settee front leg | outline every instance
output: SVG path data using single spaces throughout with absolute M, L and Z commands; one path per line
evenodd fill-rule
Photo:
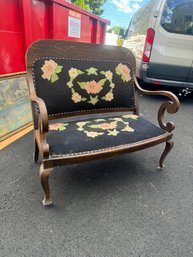
M 174 143 L 174 141 L 172 140 L 168 140 L 167 142 L 166 140 L 166 145 L 164 150 L 160 158 L 159 165 L 161 165 L 157 168 L 161 170 L 164 166 L 163 163 L 166 157 L 173 147 Z
M 41 163 L 39 176 L 41 184 L 43 188 L 44 194 L 44 198 L 42 202 L 44 206 L 48 206 L 52 205 L 52 201 L 50 196 L 50 192 L 49 181 L 48 182 L 50 173 L 53 169 L 52 168 L 48 169 L 44 169 L 43 164 L 42 165 Z

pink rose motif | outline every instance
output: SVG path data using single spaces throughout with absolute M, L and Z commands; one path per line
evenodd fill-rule
M 42 78 L 43 77 L 45 79 L 46 79 L 50 80 L 52 75 L 55 73 L 55 69 L 56 69 L 58 65 L 55 61 L 51 60 L 47 61 L 46 59 L 45 63 L 41 69 L 43 72 Z
M 98 94 L 102 89 L 101 85 L 97 83 L 97 82 L 93 80 L 94 81 L 86 82 L 85 90 L 86 90 L 88 94 Z
M 103 130 L 109 129 L 113 129 L 117 127 L 117 125 L 115 124 L 105 123 L 101 123 L 103 124 L 99 124 L 98 127 L 99 128 L 101 128 Z
M 60 129 L 58 128 L 64 124 L 62 123 L 53 123 L 55 124 L 50 124 L 49 126 L 49 130 L 57 130 Z
M 117 68 L 121 74 L 124 78 L 124 81 L 128 82 L 130 79 L 131 81 L 130 70 L 127 66 L 122 64 L 121 62 L 117 67 Z

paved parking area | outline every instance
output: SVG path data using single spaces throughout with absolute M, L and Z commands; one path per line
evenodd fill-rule
M 39 164 L 32 163 L 32 133 L 25 136 L 0 152 L 0 175 L 0 257 L 63 257 L 193 257 L 193 251 L 193 121 L 193 97 L 189 96 L 183 100 L 178 114 L 166 116 L 176 123 L 176 129 L 174 138 L 175 146 L 165 161 L 166 167 L 164 172 L 157 172 L 158 160 L 165 145 L 160 145 L 155 147 L 118 157 L 94 162 L 57 168 L 50 178 L 53 199 L 55 204 L 52 208 L 46 208 L 41 205 L 42 190 L 38 180 L 38 174 Z M 149 119 L 156 120 L 157 109 L 163 99 L 158 97 L 141 97 L 141 113 Z

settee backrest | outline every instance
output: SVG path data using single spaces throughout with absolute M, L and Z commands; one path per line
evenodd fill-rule
M 136 108 L 136 100 L 133 80 L 133 76 L 135 72 L 135 59 L 132 53 L 127 49 L 121 47 L 100 45 L 84 43 L 78 43 L 59 40 L 41 40 L 32 44 L 28 50 L 26 58 L 28 77 L 30 77 L 30 93 L 34 93 L 39 97 L 43 99 L 47 108 L 49 116 L 56 116 L 71 113 L 103 111 L 122 110 L 129 110 L 135 112 Z

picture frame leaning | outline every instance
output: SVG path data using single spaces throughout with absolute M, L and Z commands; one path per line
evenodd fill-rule
M 8 74 L 4 75 L 0 75 L 0 142 L 6 139 L 16 133 L 26 128 L 32 124 L 31 106 L 28 97 L 28 90 L 26 76 L 26 72 L 20 72 L 16 73 Z

